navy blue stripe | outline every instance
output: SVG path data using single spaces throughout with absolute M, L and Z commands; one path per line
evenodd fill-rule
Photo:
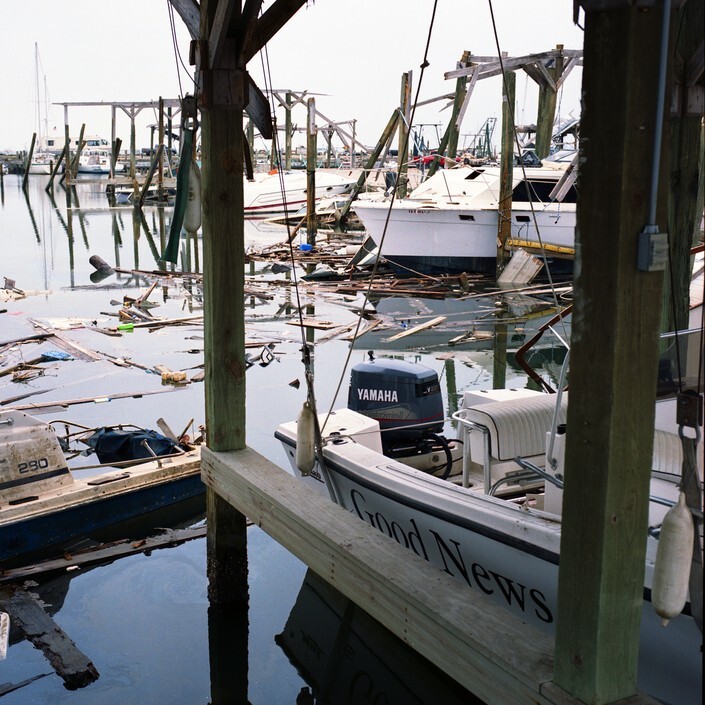
M 14 487 L 30 484 L 34 482 L 40 481 L 64 475 L 68 475 L 69 473 L 68 467 L 65 467 L 39 474 L 35 474 L 0 483 L 0 491 Z

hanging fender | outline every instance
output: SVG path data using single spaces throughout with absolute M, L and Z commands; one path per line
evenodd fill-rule
M 313 410 L 309 401 L 305 401 L 297 421 L 296 465 L 302 475 L 306 476 L 310 474 L 315 464 L 315 419 Z
M 662 624 L 666 626 L 669 620 L 681 613 L 687 598 L 693 547 L 694 530 L 691 512 L 686 505 L 685 494 L 681 492 L 677 503 L 667 512 L 662 524 L 655 562 L 652 589 L 652 604 L 657 614 L 662 617 Z

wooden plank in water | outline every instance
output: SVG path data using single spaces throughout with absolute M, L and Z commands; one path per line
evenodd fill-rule
M 497 280 L 497 284 L 529 284 L 543 267 L 543 261 L 523 249 L 518 249 L 513 254 L 509 262 Z
M 424 323 L 385 339 L 381 342 L 392 342 L 424 330 L 435 326 L 446 320 L 447 316 L 438 316 Z
M 33 645 L 41 650 L 56 672 L 63 680 L 66 688 L 71 690 L 83 687 L 94 681 L 100 676 L 91 661 L 77 648 L 75 644 L 51 618 L 44 610 L 36 599 L 23 589 L 3 587 L 0 590 L 0 604 L 10 616 L 14 624 Z
M 191 540 L 205 537 L 206 531 L 204 525 L 182 529 L 168 529 L 158 535 L 137 541 L 123 540 L 103 544 L 76 552 L 57 559 L 51 559 L 27 566 L 23 566 L 4 570 L 0 575 L 0 583 L 16 582 L 29 578 L 59 571 L 66 572 L 81 566 L 110 561 L 123 557 L 162 548 L 175 546 Z
M 286 321 L 288 325 L 326 330 L 333 328 L 339 327 L 340 324 L 338 324 L 329 321 L 305 318 L 300 322 L 299 320 Z

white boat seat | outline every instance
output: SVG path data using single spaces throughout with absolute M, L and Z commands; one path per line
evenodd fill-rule
M 681 440 L 678 435 L 667 431 L 656 429 L 654 433 L 654 439 L 652 465 L 653 472 L 679 476 L 681 475 L 683 457 Z
M 465 420 L 483 426 L 488 430 L 490 442 L 489 452 L 491 458 L 501 461 L 512 460 L 518 456 L 526 458 L 544 454 L 546 450 L 546 432 L 550 430 L 557 396 L 549 394 L 520 398 L 510 401 L 490 402 L 465 410 Z M 561 401 L 561 408 L 558 418 L 558 424 L 566 424 L 567 394 L 563 393 Z

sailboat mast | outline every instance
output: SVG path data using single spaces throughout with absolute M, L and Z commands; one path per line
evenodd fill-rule
M 40 150 L 42 148 L 41 141 L 41 103 L 40 99 L 39 76 L 39 67 L 38 46 L 36 41 L 35 44 L 35 74 L 36 94 L 37 116 L 37 127 L 40 146 Z

